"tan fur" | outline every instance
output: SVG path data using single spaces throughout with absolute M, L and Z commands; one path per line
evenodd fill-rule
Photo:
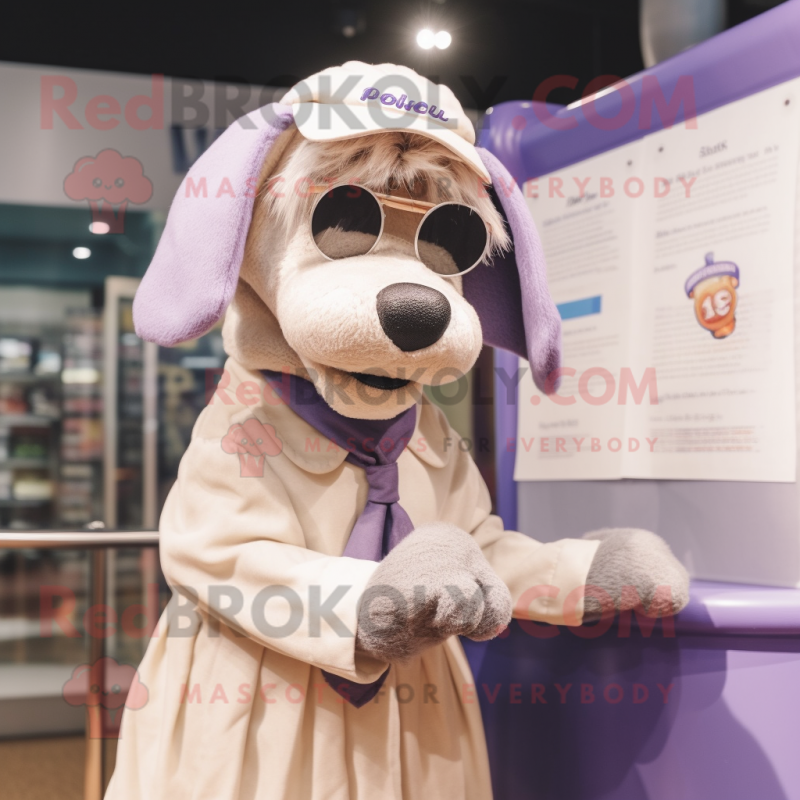
M 295 228 L 308 213 L 317 195 L 308 192 L 309 185 L 332 185 L 342 183 L 357 183 L 377 192 L 392 193 L 401 187 L 416 199 L 437 203 L 451 201 L 473 206 L 490 226 L 490 252 L 495 254 L 508 248 L 510 241 L 500 216 L 493 204 L 481 179 L 472 168 L 439 143 L 422 135 L 402 132 L 392 132 L 339 141 L 316 143 L 303 140 L 294 150 L 278 173 L 264 187 L 264 195 L 273 213 L 289 229 Z
M 417 135 L 389 133 L 377 134 L 346 142 L 316 143 L 303 140 L 293 128 L 286 132 L 280 160 L 263 169 L 237 290 L 222 331 L 227 352 L 250 369 L 284 370 L 311 379 L 327 402 L 340 413 L 355 419 L 391 419 L 416 401 L 425 385 L 450 383 L 471 368 L 482 347 L 482 330 L 475 310 L 463 299 L 460 278 L 441 277 L 452 269 L 444 252 L 434 272 L 417 259 L 412 238 L 418 216 L 388 208 L 383 236 L 375 249 L 367 255 L 329 261 L 320 254 L 311 238 L 310 215 L 312 199 L 299 196 L 279 198 L 266 187 L 276 186 L 270 175 L 281 175 L 288 180 L 307 169 L 312 169 L 311 178 L 344 176 L 342 170 L 368 166 L 363 183 L 369 188 L 436 200 L 430 193 L 446 185 L 436 180 L 450 175 L 449 197 L 476 207 L 492 228 L 494 249 L 508 245 L 508 236 L 501 219 L 472 169 L 438 144 Z M 382 331 L 376 308 L 376 297 L 382 288 L 403 281 L 438 289 L 451 303 L 451 321 L 443 337 L 431 346 L 411 353 L 400 351 Z M 371 389 L 350 376 L 353 371 L 413 380 L 409 387 L 394 391 Z

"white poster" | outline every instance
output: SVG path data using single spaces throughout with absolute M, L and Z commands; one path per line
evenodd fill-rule
M 794 344 L 794 237 L 800 121 L 800 80 L 794 80 L 700 116 L 695 129 L 674 127 L 539 179 L 524 189 L 547 255 L 550 288 L 563 316 L 564 374 L 558 396 L 546 397 L 535 389 L 528 375 L 521 381 L 516 476 L 517 480 L 652 478 L 794 482 L 796 466 Z

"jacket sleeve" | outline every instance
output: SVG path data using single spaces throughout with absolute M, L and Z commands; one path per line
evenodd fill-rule
M 455 484 L 460 486 L 459 496 L 475 498 L 466 516 L 464 528 L 473 535 L 493 569 L 509 588 L 514 604 L 514 617 L 556 624 L 580 625 L 584 611 L 583 592 L 591 564 L 600 542 L 580 539 L 564 539 L 544 543 L 519 532 L 505 530 L 501 518 L 491 513 L 491 499 L 487 488 L 471 456 L 456 448 L 458 461 L 454 475 Z
M 264 646 L 359 683 L 377 680 L 387 665 L 354 652 L 358 601 L 377 564 L 350 558 L 329 556 L 307 549 L 302 529 L 283 486 L 268 463 L 262 477 L 240 477 L 238 460 L 223 452 L 219 438 L 202 438 L 200 417 L 191 443 L 181 462 L 178 477 L 164 507 L 160 526 L 162 571 L 183 604 L 195 604 L 201 621 L 219 621 Z

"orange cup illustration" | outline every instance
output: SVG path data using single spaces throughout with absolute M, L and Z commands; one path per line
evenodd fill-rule
M 731 262 L 714 262 L 713 252 L 705 255 L 706 264 L 691 275 L 685 283 L 685 290 L 688 297 L 694 299 L 695 314 L 700 325 L 719 339 L 727 337 L 734 331 L 736 323 L 735 314 L 737 303 L 737 288 L 739 284 L 739 267 Z

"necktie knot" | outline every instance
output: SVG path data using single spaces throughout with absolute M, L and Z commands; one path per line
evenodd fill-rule
M 399 475 L 397 462 L 388 464 L 367 466 L 364 468 L 368 485 L 368 502 L 390 505 L 399 501 Z

